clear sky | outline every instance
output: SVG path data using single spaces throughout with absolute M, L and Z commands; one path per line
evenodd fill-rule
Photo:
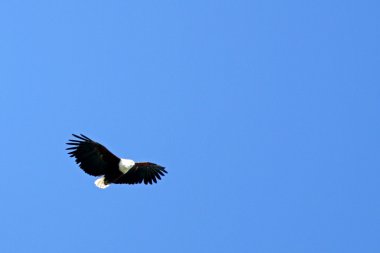
M 380 1 L 307 0 L 281 1 L 268 0 L 200 1 L 53 1 L 1 1 L 0 6 L 0 128 L 1 141 L 0 220 L 1 253 L 38 252 L 116 252 L 214 253 L 236 252 L 291 253 L 380 252 L 380 71 Z M 114 185 L 104 190 L 97 189 L 93 183 L 96 178 L 86 175 L 65 152 L 66 142 L 72 133 L 82 133 L 105 145 L 117 155 L 139 161 L 151 161 L 165 166 L 169 173 L 155 186 Z

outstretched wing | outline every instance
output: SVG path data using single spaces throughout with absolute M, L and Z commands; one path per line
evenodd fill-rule
M 148 184 L 157 183 L 157 180 L 160 180 L 162 175 L 163 177 L 167 172 L 164 167 L 161 166 L 153 163 L 145 162 L 141 162 L 143 163 L 135 163 L 135 164 L 129 171 L 114 182 L 112 183 L 119 184 L 139 184 L 143 182 L 144 184 Z
M 106 173 L 107 168 L 112 168 L 117 167 L 120 160 L 118 157 L 113 154 L 106 148 L 102 145 L 81 134 L 80 136 L 74 134 L 72 135 L 78 139 L 71 140 L 66 144 L 70 146 L 67 150 L 69 150 L 70 157 L 76 157 L 76 163 L 87 173 L 93 176 L 100 176 Z

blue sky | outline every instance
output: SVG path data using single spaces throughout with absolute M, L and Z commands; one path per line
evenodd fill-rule
M 0 86 L 1 180 L 0 237 L 2 252 L 184 252 L 293 252 L 380 252 L 380 174 L 379 170 L 380 134 L 380 86 L 379 65 L 380 25 L 378 1 L 241 1 L 3 1 L 0 5 Z M 85 175 L 65 153 L 65 143 L 72 133 L 82 133 L 104 144 L 117 155 L 140 161 L 148 160 L 166 166 L 169 174 L 155 186 L 114 185 L 102 191 L 93 186 L 95 178 Z

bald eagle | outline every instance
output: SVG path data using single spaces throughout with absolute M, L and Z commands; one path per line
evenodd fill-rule
M 106 188 L 111 184 L 138 184 L 142 183 L 147 184 L 157 183 L 157 179 L 160 180 L 163 175 L 167 172 L 164 167 L 150 162 L 135 162 L 129 159 L 122 159 L 116 156 L 101 144 L 94 141 L 82 134 L 78 135 L 72 134 L 77 139 L 70 139 L 68 143 L 67 143 L 70 157 L 75 157 L 77 163 L 83 171 L 92 176 L 102 176 L 94 182 L 96 186 L 102 189 Z

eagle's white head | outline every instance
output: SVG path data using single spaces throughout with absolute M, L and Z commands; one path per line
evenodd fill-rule
M 135 164 L 136 163 L 132 160 L 128 159 L 121 159 L 119 163 L 119 170 L 124 174 L 128 172 Z

